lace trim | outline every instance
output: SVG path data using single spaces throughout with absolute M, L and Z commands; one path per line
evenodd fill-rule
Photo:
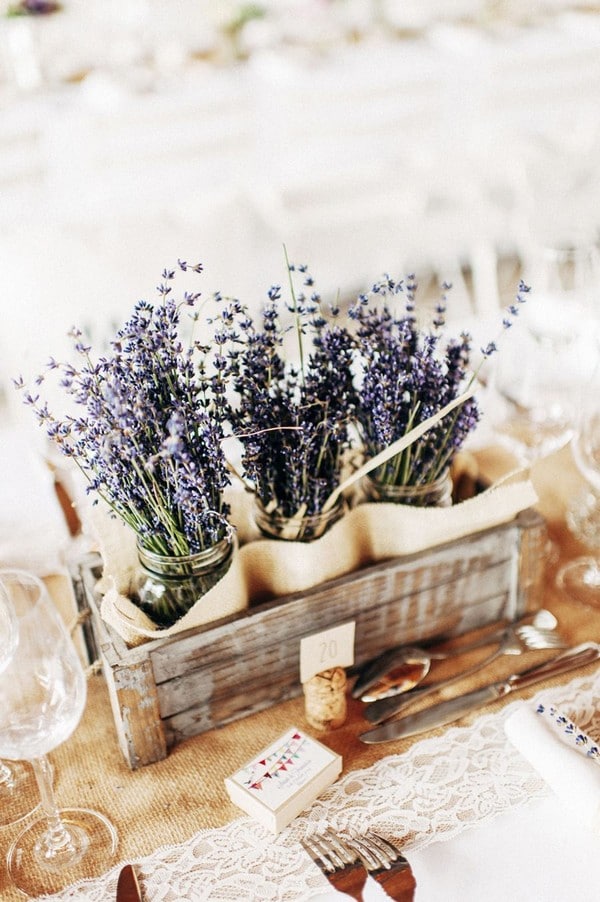
M 163 847 L 135 864 L 143 894 L 154 902 L 230 902 L 241 899 L 280 902 L 303 902 L 328 887 L 325 879 L 303 851 L 298 839 L 326 822 L 336 828 L 364 829 L 368 823 L 383 835 L 398 842 L 408 851 L 449 839 L 474 826 L 550 792 L 544 782 L 506 738 L 503 723 L 521 699 L 495 713 L 482 716 L 469 728 L 450 728 L 442 736 L 421 740 L 402 755 L 387 756 L 368 769 L 351 772 L 341 779 L 276 838 L 249 818 L 243 817 L 222 828 L 199 832 L 183 845 Z M 600 673 L 539 693 L 535 700 L 551 701 L 595 739 L 600 739 L 600 710 L 595 710 L 594 701 L 600 694 Z M 114 902 L 120 864 L 100 878 L 86 881 L 46 899 L 67 900 L 86 898 L 87 902 Z

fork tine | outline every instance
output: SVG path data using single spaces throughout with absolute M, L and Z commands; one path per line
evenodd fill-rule
M 371 829 L 366 835 L 367 839 L 379 847 L 383 853 L 388 855 L 392 862 L 402 857 L 399 849 L 390 842 L 373 831 Z
M 391 843 L 372 831 L 359 835 L 353 834 L 348 843 L 358 850 L 360 859 L 372 878 L 381 886 L 389 897 L 406 902 L 413 901 L 416 882 L 409 863 L 402 853 Z
M 389 859 L 382 854 L 381 850 L 367 842 L 365 837 L 356 835 L 352 835 L 349 842 L 368 871 L 376 870 L 382 867 L 389 868 Z
M 527 625 L 518 628 L 515 632 L 519 640 L 524 643 L 527 648 L 535 649 L 554 648 L 562 648 L 567 646 L 561 634 L 551 629 L 541 628 L 531 625 Z
M 334 833 L 329 829 L 317 837 L 323 846 L 332 856 L 335 855 L 344 864 L 349 864 L 357 861 L 357 855 Z
M 331 883 L 337 890 L 350 896 L 357 902 L 364 902 L 362 893 L 367 876 L 367 871 L 359 856 L 330 831 L 325 834 L 314 834 L 301 841 L 301 845 Z
M 307 837 L 300 843 L 311 858 L 321 869 L 327 873 L 333 873 L 336 869 L 335 865 L 322 850 L 321 848 L 314 844 L 311 838 Z

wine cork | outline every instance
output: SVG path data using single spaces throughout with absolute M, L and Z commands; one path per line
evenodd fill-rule
M 347 710 L 346 691 L 346 673 L 343 667 L 336 667 L 317 674 L 303 684 L 305 699 L 305 714 L 307 722 L 314 728 L 321 731 L 338 728 L 345 722 Z

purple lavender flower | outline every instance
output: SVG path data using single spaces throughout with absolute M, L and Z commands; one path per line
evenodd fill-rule
M 459 338 L 443 339 L 448 292 L 452 286 L 445 283 L 429 329 L 419 328 L 415 314 L 415 296 L 417 287 L 413 274 L 404 281 L 396 281 L 386 275 L 382 281 L 374 284 L 368 294 L 360 294 L 348 313 L 356 323 L 357 361 L 360 374 L 357 410 L 358 427 L 367 458 L 374 457 L 458 397 L 478 375 L 471 370 L 472 347 L 470 334 L 464 331 Z M 437 480 L 449 466 L 481 417 L 477 401 L 471 397 L 450 413 L 402 452 L 378 468 L 373 475 L 380 482 L 394 485 L 426 485 Z M 509 307 L 501 326 L 508 329 L 530 289 L 521 281 L 515 304 Z M 492 341 L 482 350 L 483 361 L 497 350 L 497 343 Z M 398 297 L 404 299 L 404 312 L 396 313 Z
M 291 301 L 284 306 L 281 286 L 275 285 L 270 288 L 258 322 L 248 311 L 237 303 L 223 312 L 223 334 L 229 340 L 228 361 L 236 397 L 229 412 L 233 429 L 243 447 L 242 461 L 245 477 L 266 509 L 283 517 L 292 517 L 302 510 L 307 515 L 319 514 L 325 501 L 339 483 L 344 453 L 350 445 L 349 427 L 355 413 L 356 399 L 352 376 L 353 340 L 347 328 L 339 324 L 339 311 L 324 306 L 306 267 L 289 264 Z M 310 295 L 295 290 L 292 274 L 301 278 Z
M 79 366 L 50 360 L 46 369 L 59 374 L 61 386 L 83 412 L 60 420 L 52 415 L 40 398 L 25 391 L 24 400 L 32 409 L 54 443 L 77 463 L 89 482 L 88 490 L 101 496 L 116 514 L 133 528 L 144 548 L 162 555 L 188 555 L 209 547 L 228 534 L 227 509 L 222 492 L 230 480 L 222 446 L 226 409 L 223 398 L 223 376 L 215 372 L 210 359 L 210 350 L 193 341 L 183 346 L 181 309 L 193 305 L 199 296 L 186 293 L 179 305 L 171 297 L 174 270 L 164 270 L 158 291 L 161 301 L 154 305 L 142 300 L 135 305 L 132 315 L 111 342 L 109 354 L 92 361 L 91 351 L 78 328 L 70 333 Z M 180 269 L 200 272 L 202 267 L 180 263 Z M 21 379 L 16 386 L 25 389 Z
M 62 4 L 53 0 L 18 0 L 20 1 L 9 5 L 7 12 L 7 16 L 11 17 L 16 16 L 23 16 L 27 15 L 36 16 L 48 15 L 62 10 Z

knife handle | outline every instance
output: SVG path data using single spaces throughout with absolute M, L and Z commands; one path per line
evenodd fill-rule
M 511 675 L 506 681 L 510 691 L 527 687 L 536 683 L 543 679 L 551 677 L 572 669 L 584 666 L 595 661 L 600 658 L 600 644 L 593 642 L 585 642 L 562 653 L 548 661 L 517 674 Z

